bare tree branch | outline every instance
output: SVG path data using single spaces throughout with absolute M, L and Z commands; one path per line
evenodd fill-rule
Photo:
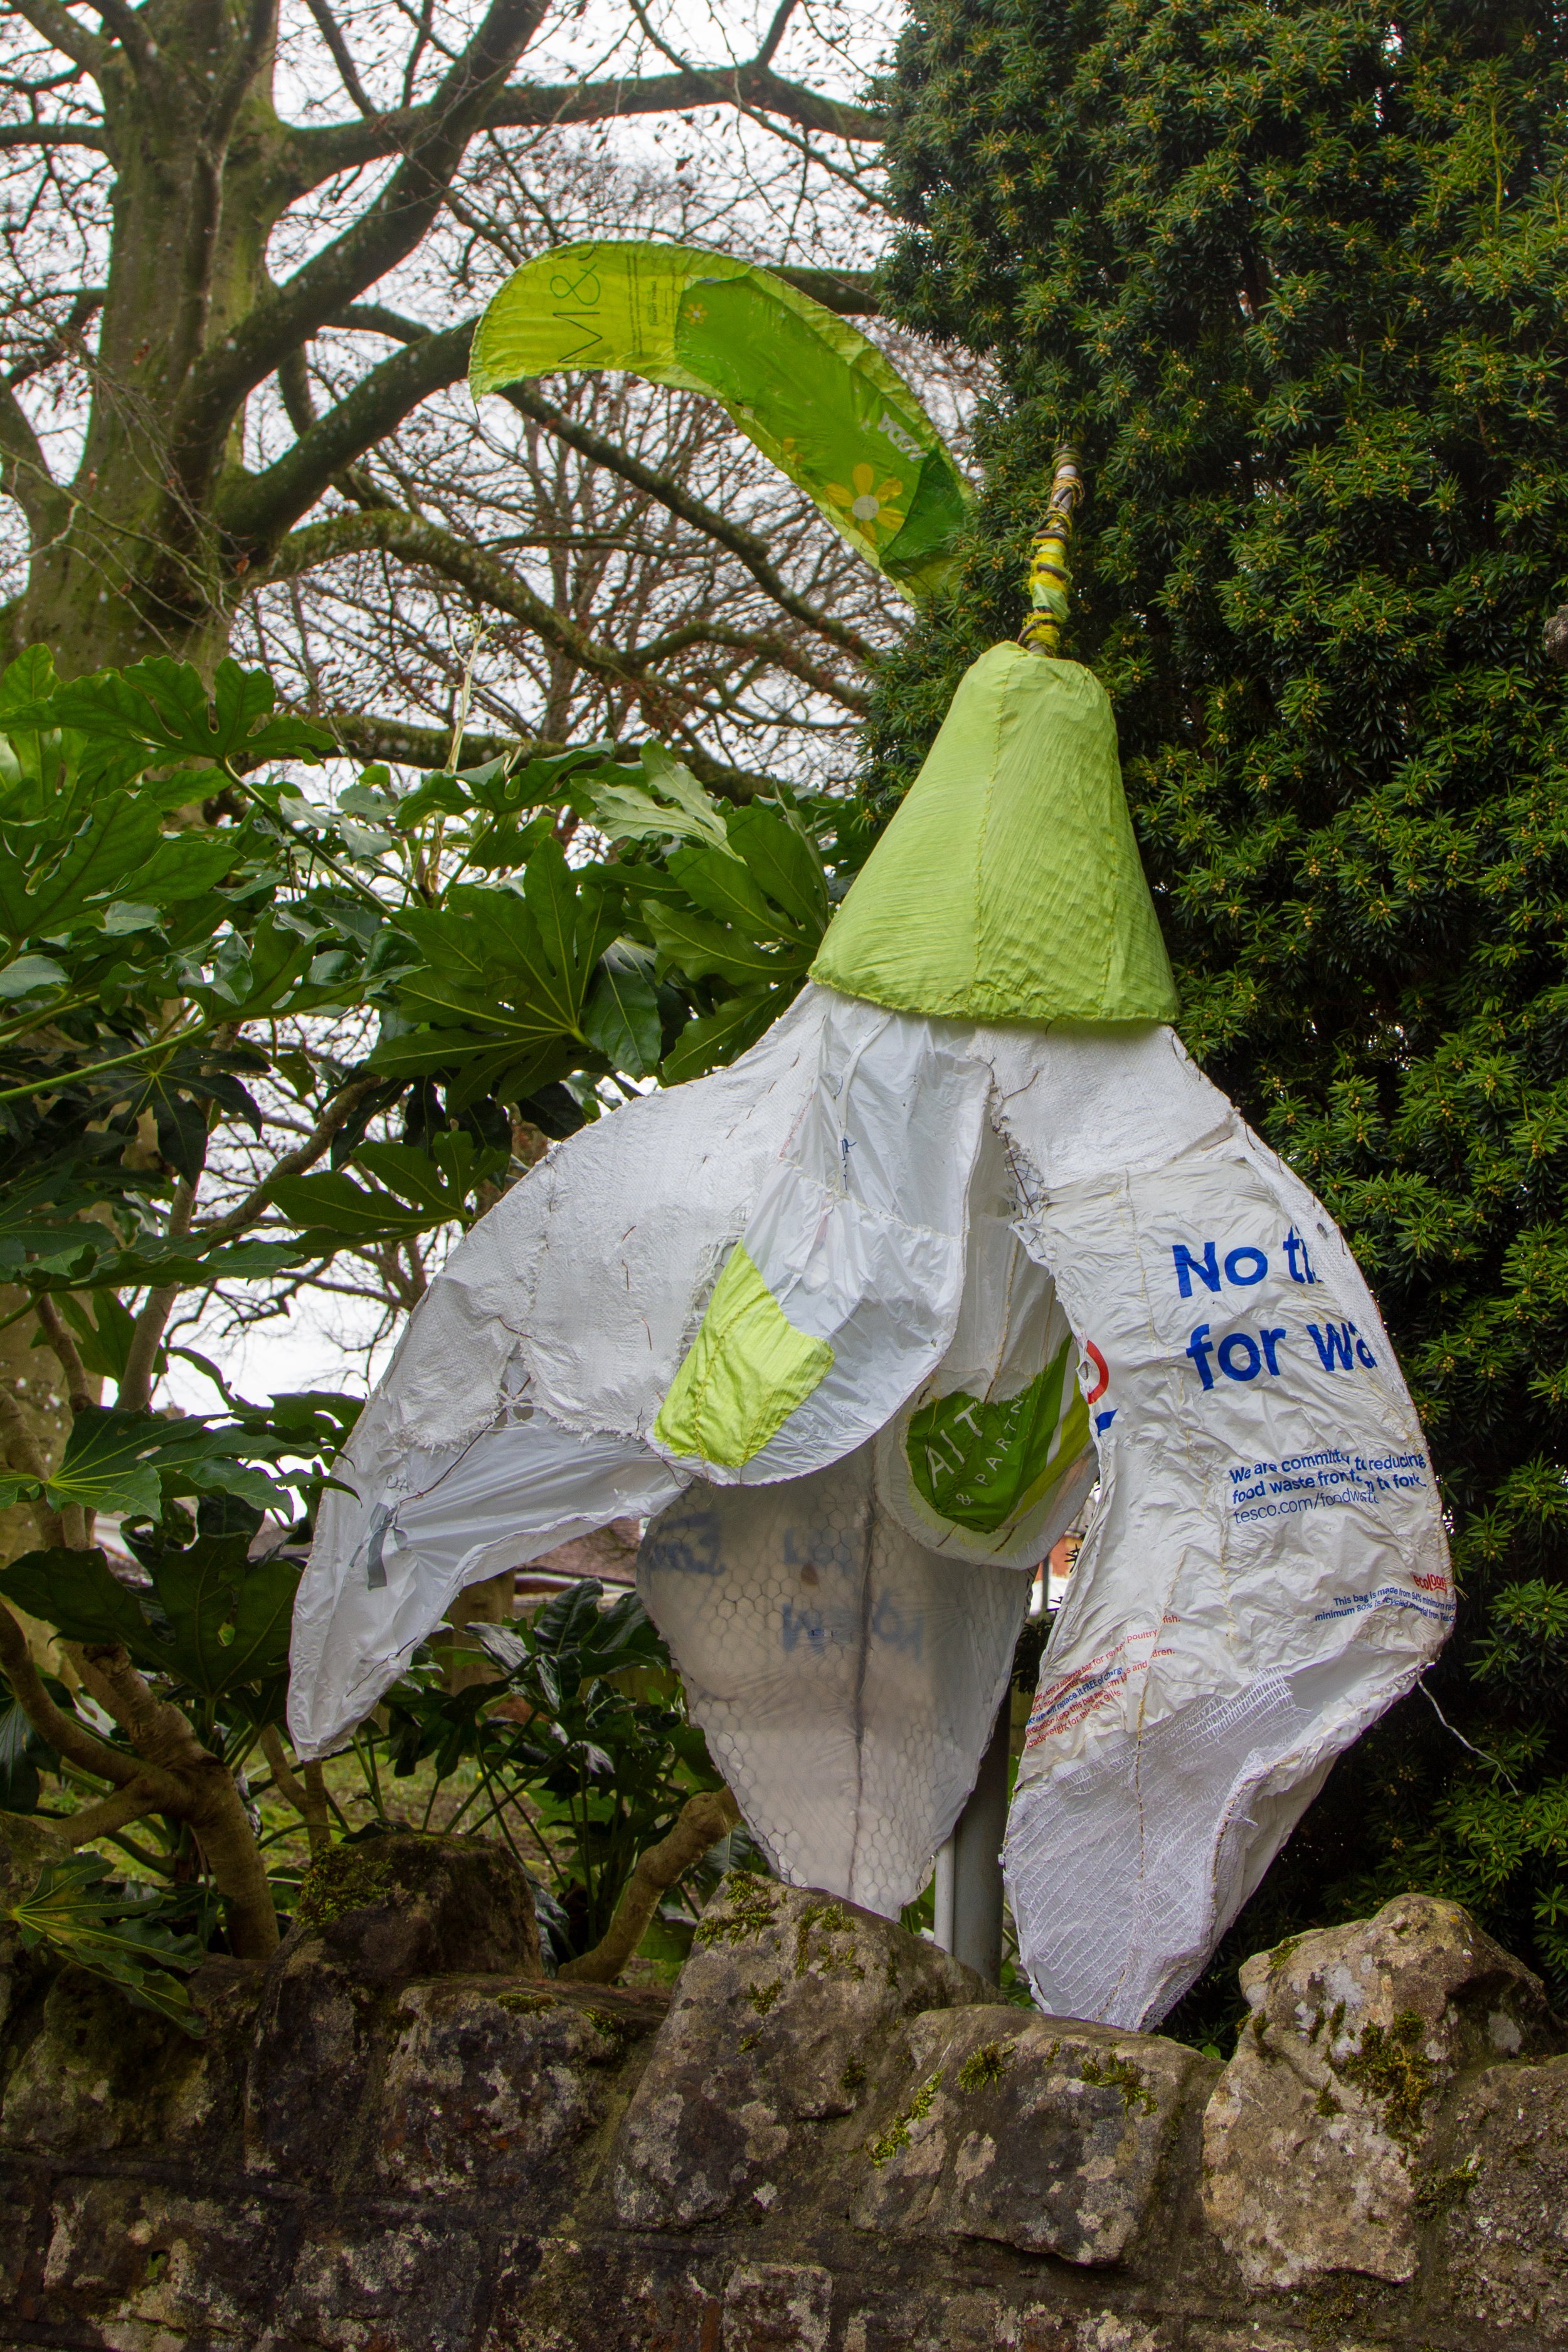
M 584 456 L 623 478 L 737 556 L 767 593 L 782 609 L 845 649 L 868 669 L 879 666 L 879 651 L 858 631 L 790 590 L 771 563 L 765 542 L 691 494 L 669 473 L 657 470 L 581 424 L 526 385 L 513 385 L 499 395 Z
M 79 24 L 59 0 L 11 0 L 16 11 L 50 46 L 100 81 L 108 55 L 101 41 Z
M 88 0 L 129 59 L 139 79 L 150 80 L 156 69 L 156 49 L 145 26 L 127 0 Z
M 140 1773 L 136 1779 L 114 1793 L 83 1809 L 60 1824 L 59 1833 L 67 1846 L 78 1847 L 117 1833 L 130 1822 L 152 1812 L 163 1811 L 170 1792 L 159 1778 Z
M 354 711 L 334 709 L 314 716 L 330 729 L 342 745 L 360 757 L 437 770 L 447 767 L 451 731 Z M 779 778 L 744 771 L 710 757 L 696 745 L 682 749 L 683 761 L 704 785 L 720 796 L 740 804 L 777 793 L 782 788 Z M 521 739 L 465 730 L 457 754 L 461 766 L 475 765 L 516 751 L 526 759 L 548 757 L 573 747 L 563 742 L 534 738 Z
M 8 383 L 0 380 L 0 490 L 14 498 L 22 509 L 35 544 L 63 530 L 70 518 L 70 501 L 66 492 L 54 481 L 35 431 Z
M 563 1964 L 557 1972 L 561 1981 L 613 1984 L 635 1952 L 658 1907 L 659 1897 L 742 1820 L 739 1807 L 727 1788 L 689 1797 L 667 1836 L 641 1854 L 623 1889 L 611 1923 L 602 1938 L 587 1952 Z
M 123 1368 L 118 1385 L 118 1402 L 122 1409 L 133 1412 L 149 1410 L 158 1353 L 168 1318 L 179 1295 L 176 1287 L 165 1286 L 149 1289 L 136 1313 Z M 195 1190 L 184 1177 L 177 1183 L 165 1224 L 169 1238 L 184 1238 L 190 1231 Z
M 491 0 L 479 28 L 448 72 L 391 179 L 350 228 L 317 253 L 202 356 L 175 410 L 171 431 L 172 472 L 185 499 L 198 500 L 219 465 L 237 404 L 328 318 L 418 246 L 441 205 L 453 173 L 499 86 L 538 27 L 545 0 Z
M 47 1292 L 40 1292 L 35 1302 L 35 1311 L 43 1332 L 60 1366 L 67 1385 L 68 1400 L 73 1414 L 91 1407 L 96 1402 L 77 1344 Z
M 471 320 L 437 334 L 425 333 L 368 373 L 347 397 L 324 417 L 311 417 L 297 354 L 285 366 L 300 371 L 299 383 L 279 371 L 285 400 L 300 437 L 272 467 L 227 488 L 219 504 L 221 522 L 249 561 L 307 511 L 342 467 L 384 437 L 427 394 L 465 374 L 473 330 Z M 791 590 L 773 566 L 763 541 L 689 492 L 668 473 L 657 470 L 573 419 L 540 394 L 515 385 L 500 396 L 581 454 L 616 474 L 740 558 L 768 595 L 787 614 L 842 647 L 866 667 L 876 667 L 881 656 L 858 631 Z M 377 313 L 374 331 L 391 334 L 413 326 L 392 313 Z
M 742 87 L 742 74 L 697 67 L 680 56 L 650 23 L 642 0 L 630 0 L 631 10 L 647 38 L 681 75 L 689 75 L 708 85 L 710 102 L 732 104 L 740 113 L 751 117 L 806 156 L 814 155 L 808 142 L 767 119 L 770 110 L 767 95 L 753 96 Z M 860 186 L 856 176 L 819 153 L 814 158 L 822 168 L 853 186 Z M 770 85 L 775 78 L 767 75 Z
M 144 1769 L 138 1759 L 122 1753 L 91 1733 L 80 1720 L 59 1707 L 48 1694 L 32 1657 L 24 1630 L 7 1605 L 0 1601 L 0 1661 L 18 1704 L 42 1738 L 76 1767 L 123 1790 L 141 1780 Z
M 294 531 L 281 542 L 268 573 L 273 579 L 293 577 L 352 552 L 379 550 L 405 563 L 424 567 L 460 585 L 481 602 L 519 622 L 580 668 L 643 695 L 653 690 L 668 697 L 671 684 L 648 677 L 650 664 L 703 642 L 750 653 L 775 665 L 847 708 L 863 708 L 867 698 L 782 640 L 701 621 L 623 653 L 604 646 L 538 595 L 520 576 L 487 551 L 418 516 L 389 509 L 337 515 Z
M 303 1783 L 289 1766 L 277 1728 L 268 1725 L 262 1729 L 260 1744 L 279 1791 L 304 1821 L 312 1858 L 324 1851 L 331 1840 L 323 1778 L 320 1764 L 305 1764 Z
M 93 149 L 106 154 L 110 152 L 107 136 L 101 127 L 84 122 L 7 124 L 0 127 L 0 149 L 32 147 L 49 148 L 73 146 Z
M 252 1224 L 270 1200 L 271 1187 L 279 1178 L 305 1172 L 318 1161 L 363 1100 L 384 1083 L 377 1075 L 353 1078 L 333 1097 L 308 1138 L 293 1151 L 285 1155 L 223 1216 L 196 1228 L 201 1241 L 207 1246 L 234 1238 Z
M 278 0 L 250 0 L 244 20 L 242 36 L 226 58 L 218 79 L 208 121 L 208 134 L 215 144 L 226 143 L 239 108 L 277 35 Z
M 363 89 L 345 38 L 326 0 L 306 0 L 306 4 L 331 53 L 346 93 L 362 115 L 373 123 L 379 120 L 377 111 Z
M 850 142 L 879 143 L 886 132 L 886 117 L 879 112 L 835 100 L 774 74 L 764 55 L 741 66 L 684 67 L 669 74 L 557 85 L 519 85 L 493 97 L 477 128 L 484 130 L 569 128 L 653 113 L 683 112 L 716 105 L 738 105 L 795 123 L 804 130 Z M 300 167 L 301 191 L 343 171 L 401 151 L 416 134 L 427 110 L 409 107 L 361 123 L 293 129 L 291 144 Z
M 79 343 L 81 331 L 105 300 L 102 289 L 80 289 L 72 302 L 70 310 L 62 325 L 10 370 L 5 380 L 13 389 L 53 365 Z
M 49 1468 L 20 1403 L 8 1383 L 0 1382 L 0 1455 L 6 1466 L 46 1487 Z M 82 1534 L 79 1508 L 73 1507 L 76 1528 L 68 1525 L 68 1515 L 56 1510 L 48 1502 L 45 1491 L 29 1499 L 27 1507 L 45 1546 L 52 1549 L 67 1544 L 74 1534 L 79 1543 Z
M 315 504 L 334 476 L 388 435 L 430 393 L 464 376 L 474 329 L 472 320 L 412 342 L 371 369 L 340 404 L 307 426 L 290 449 L 267 469 L 226 486 L 217 501 L 218 520 L 232 545 L 252 562 Z
M 796 0 L 781 0 L 776 12 L 758 50 L 756 61 L 761 66 L 770 65 L 796 7 Z

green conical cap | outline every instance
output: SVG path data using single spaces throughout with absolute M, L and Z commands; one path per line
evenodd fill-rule
M 1122 791 L 1112 709 L 1103 688 L 1086 668 L 1009 644 L 994 645 L 966 673 L 921 772 L 830 925 L 811 971 L 813 980 L 898 1010 L 982 1022 L 1171 1020 L 1178 1001 Z

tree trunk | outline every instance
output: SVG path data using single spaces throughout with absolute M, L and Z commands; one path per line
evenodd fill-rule
M 191 660 L 207 675 L 225 650 L 240 582 L 205 503 L 181 491 L 174 478 L 172 437 L 178 404 L 196 361 L 248 313 L 266 289 L 265 242 L 289 193 L 282 168 L 286 140 L 269 99 L 272 35 L 247 58 L 236 10 L 189 6 L 161 10 L 156 55 L 139 69 L 116 51 L 102 79 L 107 135 L 115 172 L 109 267 L 83 450 L 73 485 L 45 495 L 47 529 L 34 523 L 35 551 L 26 589 L 9 615 L 15 648 L 43 641 L 66 676 L 166 652 Z M 243 404 L 230 422 L 226 459 L 238 465 Z

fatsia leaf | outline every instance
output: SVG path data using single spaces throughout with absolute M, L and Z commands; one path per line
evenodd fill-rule
M 184 832 L 162 837 L 142 863 L 118 881 L 115 896 L 118 900 L 144 903 L 159 910 L 201 897 L 228 875 L 236 858 L 234 837 L 223 833 L 208 834 Z
M 613 1068 L 636 1076 L 652 1075 L 660 1058 L 662 1032 L 658 993 L 649 967 L 652 961 L 628 942 L 616 942 L 606 951 L 582 1016 L 584 1036 L 604 1055 Z
M 383 1187 L 358 1184 L 345 1170 L 278 1179 L 271 1189 L 276 1203 L 293 1223 L 327 1239 L 353 1243 L 385 1238 L 411 1237 L 442 1220 L 421 1205 L 414 1206 Z
M 111 1574 L 102 1549 L 80 1550 L 54 1548 L 26 1552 L 0 1572 L 0 1591 L 29 1614 L 51 1625 L 68 1641 L 123 1645 L 140 1664 L 153 1663 L 148 1652 L 152 1638 L 146 1617 L 132 1591 Z
M 273 1188 L 278 1204 L 295 1221 L 321 1233 L 352 1240 L 414 1235 L 441 1223 L 468 1221 L 469 1195 L 479 1180 L 503 1172 L 506 1153 L 475 1150 L 471 1136 L 460 1131 L 437 1137 L 433 1155 L 406 1143 L 362 1144 L 355 1159 L 373 1180 L 368 1186 L 355 1181 L 343 1170 L 281 1180 Z
M 66 982 L 68 975 L 64 968 L 51 958 L 37 954 L 18 956 L 0 972 L 0 998 L 13 1000 Z
M 114 1246 L 114 1236 L 100 1226 L 93 1243 L 84 1245 L 79 1240 L 83 1228 L 78 1225 L 60 1230 L 71 1237 L 75 1255 L 63 1248 L 53 1260 L 40 1253 L 27 1261 L 6 1256 L 6 1241 L 0 1238 L 0 1263 L 24 1273 L 31 1287 L 55 1289 L 207 1286 L 223 1280 L 255 1280 L 286 1272 L 310 1254 L 302 1244 L 244 1241 L 203 1252 L 192 1240 L 170 1242 L 155 1235 L 124 1249 Z
M 598 960 L 616 930 L 615 902 L 600 877 L 574 876 L 558 843 L 550 837 L 536 849 L 524 873 L 522 888 L 455 886 L 443 910 L 411 910 L 398 919 L 425 958 L 424 968 L 399 980 L 398 996 L 405 1012 L 441 1030 L 471 1026 L 497 1044 L 510 1040 L 519 1048 L 579 1034 L 580 1015 Z M 386 1039 L 371 1059 L 377 1069 L 398 1066 L 391 1048 L 403 1041 Z
M 66 1296 L 59 1309 L 73 1330 L 83 1366 L 90 1373 L 118 1382 L 123 1378 L 135 1328 L 135 1319 L 112 1289 L 100 1288 L 84 1295 Z
M 59 1465 L 45 1486 L 46 1496 L 57 1509 L 72 1504 L 128 1517 L 155 1520 L 161 1514 L 163 1492 L 238 1492 L 265 1507 L 275 1496 L 258 1471 L 241 1475 L 246 1457 L 264 1450 L 254 1432 L 211 1426 L 199 1415 L 174 1419 L 102 1407 L 79 1408 Z
M 251 1562 L 246 1534 L 199 1538 L 191 1547 L 168 1550 L 149 1565 L 154 1589 L 166 1618 L 165 1670 L 208 1699 L 263 1683 L 281 1674 L 287 1666 L 290 1616 L 301 1569 L 280 1554 Z
M 787 987 L 745 991 L 727 1000 L 712 1013 L 689 1022 L 662 1064 L 661 1076 L 667 1084 L 679 1084 L 729 1062 L 755 1043 L 789 1003 L 791 992 Z
M 182 758 L 215 763 L 226 760 L 245 766 L 291 756 L 313 761 L 332 746 L 326 730 L 292 716 L 274 716 L 275 689 L 265 671 L 247 671 L 231 659 L 218 664 L 211 699 L 199 675 L 191 666 L 159 656 L 120 671 L 106 670 L 65 684 L 46 700 L 16 710 L 11 723 L 62 727 L 139 748 L 149 762 Z
M 780 925 L 755 878 L 738 857 L 706 847 L 687 847 L 673 852 L 668 862 L 669 874 L 686 889 L 698 907 L 729 923 L 738 924 L 744 933 L 760 938 L 777 938 Z
M 44 1864 L 30 1893 L 5 1909 L 28 1948 L 43 1946 L 114 1983 L 133 2003 L 160 2014 L 194 2038 L 202 2038 L 206 2029 L 178 1974 L 198 1968 L 207 1956 L 198 1938 L 174 1935 L 157 1920 L 160 1897 L 133 1895 L 112 1883 L 108 1864 L 99 1855 L 83 1853 Z
M 802 961 L 798 951 L 790 957 L 738 931 L 687 911 L 660 898 L 647 901 L 647 919 L 662 960 L 694 980 L 714 975 L 741 986 L 770 982 Z
M 215 958 L 211 985 L 190 991 L 194 999 L 222 1019 L 237 1022 L 258 1019 L 271 1012 L 290 991 L 312 961 L 320 934 L 313 931 L 302 937 L 299 929 L 279 924 L 270 913 L 263 915 L 247 937 L 230 931 Z
M 159 839 L 157 811 L 120 793 L 95 807 L 63 842 L 32 827 L 9 827 L 0 847 L 0 931 L 15 942 L 75 928 L 91 918 L 92 908 L 120 895 L 122 879 L 149 858 Z
M 732 811 L 728 819 L 728 838 L 765 895 L 815 943 L 825 930 L 830 910 L 826 879 L 820 857 L 802 827 L 785 814 L 753 803 Z

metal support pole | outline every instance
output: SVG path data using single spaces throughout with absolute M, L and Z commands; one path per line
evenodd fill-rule
M 943 1952 L 951 1953 L 953 1946 L 955 1832 L 939 1850 L 935 1858 L 933 1893 L 933 1941 Z
M 952 1954 L 993 1985 L 999 1981 L 1002 1953 L 1004 1889 L 1000 1853 L 1005 1831 L 1011 1700 L 1010 1687 L 1005 1695 L 973 1789 L 960 1817 L 952 1842 Z M 940 1905 L 942 1879 L 937 1882 Z

